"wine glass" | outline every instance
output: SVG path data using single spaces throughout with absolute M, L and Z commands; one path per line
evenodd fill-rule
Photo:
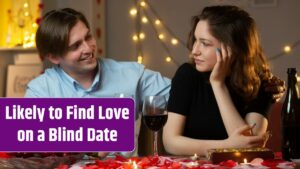
M 157 144 L 158 136 L 158 132 L 165 124 L 167 120 L 168 116 L 166 109 L 166 104 L 167 102 L 165 97 L 163 96 L 146 96 L 143 105 L 143 120 L 145 124 L 148 128 L 154 132 L 154 137 L 153 152 L 154 156 L 157 156 L 158 154 Z

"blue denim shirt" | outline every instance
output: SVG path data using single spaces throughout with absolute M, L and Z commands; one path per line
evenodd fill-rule
M 79 83 L 65 72 L 57 65 L 49 69 L 46 69 L 44 73 L 31 81 L 27 87 L 25 97 L 33 97 L 48 98 L 46 97 L 67 98 L 73 97 L 77 98 L 100 97 L 116 97 L 116 95 L 122 93 L 133 98 L 135 100 L 136 112 L 140 112 L 139 108 L 146 96 L 151 95 L 165 95 L 168 99 L 171 80 L 164 77 L 158 72 L 147 69 L 142 65 L 135 62 L 119 62 L 109 59 L 102 58 L 98 60 L 98 71 L 90 88 L 86 89 L 82 87 Z M 139 113 L 137 113 L 135 117 L 139 120 Z M 136 132 L 140 131 L 137 127 Z M 138 133 L 136 133 L 136 137 L 138 137 Z

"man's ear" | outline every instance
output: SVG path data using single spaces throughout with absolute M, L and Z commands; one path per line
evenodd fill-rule
M 49 53 L 47 57 L 49 61 L 53 64 L 59 65 L 58 64 L 60 63 L 60 59 L 59 56 L 55 56 L 51 54 L 50 55 Z

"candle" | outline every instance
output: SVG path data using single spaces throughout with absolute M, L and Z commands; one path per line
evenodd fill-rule
M 137 162 L 133 161 L 133 169 L 140 169 L 140 167 L 135 163 Z
M 133 169 L 133 165 L 131 164 L 133 164 L 131 160 L 130 158 L 128 162 L 124 162 L 123 164 L 123 168 L 126 169 Z
M 245 162 L 239 164 L 241 164 L 241 166 L 250 166 L 250 162 L 249 164 L 247 160 L 245 157 L 243 161 Z
M 198 162 L 192 162 L 194 161 L 188 163 L 185 165 L 189 168 L 199 167 L 197 166 L 199 166 Z
M 191 159 L 195 161 L 195 160 L 199 160 L 197 159 L 199 158 L 197 154 L 195 152 L 194 156 L 191 157 Z
M 244 158 L 244 162 L 242 163 L 240 163 L 240 167 L 243 169 L 251 169 L 254 167 L 251 165 L 252 164 L 248 162 L 246 158 Z

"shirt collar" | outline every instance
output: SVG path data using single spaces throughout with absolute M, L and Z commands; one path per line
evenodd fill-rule
M 87 92 L 88 92 L 98 89 L 100 85 L 100 74 L 101 70 L 100 65 L 101 65 L 99 60 L 98 59 L 97 68 L 98 70 L 96 74 L 92 84 L 90 88 L 86 89 L 83 88 L 78 81 L 77 81 L 65 72 L 59 65 L 55 65 L 56 68 L 59 72 L 63 78 L 64 79 L 72 86 L 74 90 L 78 91 L 79 90 L 83 90 Z

